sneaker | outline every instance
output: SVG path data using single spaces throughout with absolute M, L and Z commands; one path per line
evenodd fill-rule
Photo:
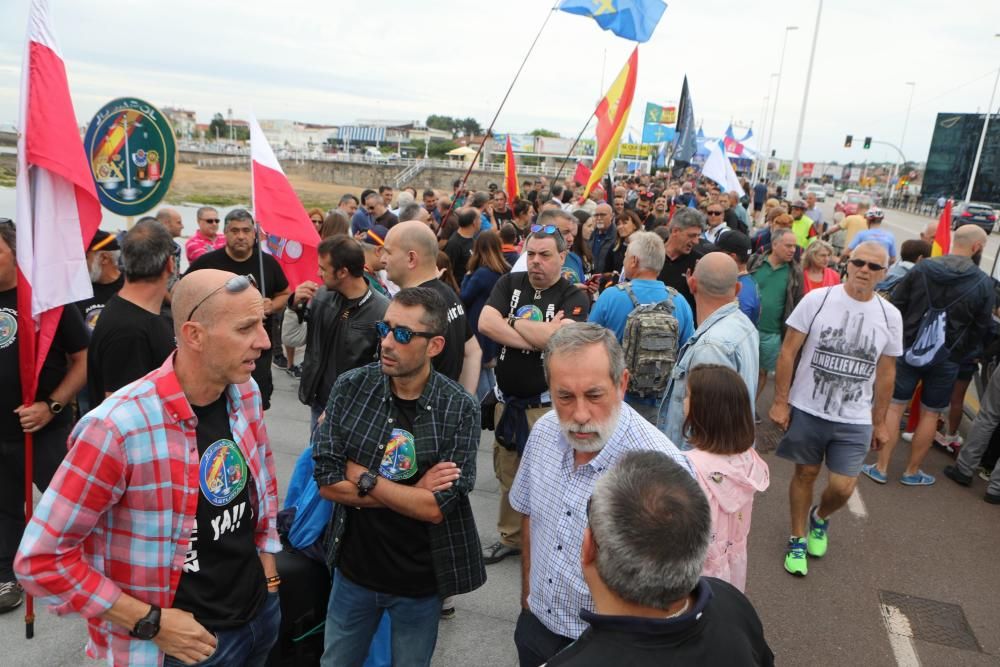
M 807 542 L 804 538 L 791 537 L 788 542 L 784 564 L 785 570 L 791 574 L 802 577 L 806 576 L 808 570 L 807 559 Z
M 456 616 L 456 611 L 454 607 L 448 608 L 442 608 L 440 614 L 440 618 L 443 620 L 453 620 Z
M 988 492 L 984 494 L 984 501 L 990 504 L 1000 505 L 1000 494 L 992 494 Z
M 20 606 L 23 602 L 23 588 L 15 581 L 0 582 L 0 613 L 10 612 Z
M 292 377 L 296 379 L 301 379 L 302 375 L 302 368 L 300 364 L 298 365 L 293 365 L 285 371 Z
M 521 551 L 519 548 L 512 547 L 498 541 L 483 550 L 483 560 L 486 565 L 497 563 L 509 556 L 520 555 Z
M 273 365 L 280 369 L 284 370 L 288 370 L 289 364 L 288 359 L 282 353 L 278 353 L 273 356 Z
M 903 475 L 900 479 L 901 484 L 909 486 L 928 486 L 933 485 L 936 481 L 935 477 L 926 473 L 921 470 L 919 470 L 912 475 Z
M 810 509 L 809 518 L 809 529 L 807 535 L 807 552 L 809 556 L 819 558 L 825 555 L 828 547 L 828 539 L 829 519 L 825 520 L 820 520 L 816 515 L 817 505 Z
M 943 468 L 943 474 L 956 483 L 966 487 L 971 486 L 972 481 L 972 477 L 961 472 L 957 466 L 950 465 Z
M 980 479 L 989 482 L 992 472 L 992 470 L 985 468 L 987 467 L 980 466 L 977 473 Z
M 880 484 L 887 484 L 887 478 L 886 474 L 879 471 L 876 464 L 870 464 L 862 465 L 861 472 L 874 481 Z
M 902 432 L 901 437 L 904 441 L 908 442 L 912 442 L 914 434 L 914 432 Z

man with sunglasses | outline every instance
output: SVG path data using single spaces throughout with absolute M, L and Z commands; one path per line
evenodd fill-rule
M 724 220 L 726 210 L 722 203 L 718 202 L 713 202 L 708 205 L 705 212 L 706 215 L 707 227 L 701 236 L 709 243 L 715 245 L 723 234 L 731 230 Z
M 567 215 L 557 208 L 542 212 L 525 243 L 526 272 L 510 272 L 499 279 L 480 315 L 480 332 L 502 346 L 497 359 L 496 374 L 497 379 L 496 436 L 493 447 L 495 473 L 500 485 L 500 503 L 497 527 L 499 539 L 483 551 L 487 565 L 521 553 L 521 515 L 510 506 L 509 495 L 530 431 L 539 418 L 552 408 L 552 400 L 545 381 L 542 352 L 552 335 L 566 323 L 586 321 L 590 305 L 589 296 L 563 277 L 562 269 L 568 249 L 565 239 L 553 222 L 559 216 Z
M 875 292 L 875 286 L 884 277 L 889 257 L 883 247 L 876 242 L 863 242 L 852 252 L 845 284 L 809 291 L 789 316 L 776 372 L 774 401 L 768 415 L 785 431 L 776 454 L 796 464 L 790 485 L 791 536 L 787 543 L 784 569 L 795 576 L 806 576 L 808 569 L 807 557 L 822 558 L 828 550 L 830 516 L 844 506 L 853 493 L 869 449 L 879 450 L 889 442 L 893 416 L 887 416 L 896 374 L 897 357 L 903 353 L 903 324 L 899 310 Z M 818 505 L 813 505 L 813 489 L 824 461 L 830 475 Z
M 381 342 L 380 361 L 339 375 L 326 407 L 327 418 L 318 428 L 315 440 L 315 479 L 324 497 L 336 502 L 327 554 L 328 564 L 334 571 L 325 630 L 325 649 L 321 664 L 327 667 L 360 667 L 384 611 L 390 615 L 394 662 L 429 666 L 436 642 L 442 598 L 470 592 L 486 582 L 480 546 L 469 498 L 475 479 L 476 454 L 481 434 L 480 410 L 474 398 L 456 383 L 432 368 L 432 359 L 443 351 L 448 317 L 445 302 L 436 291 L 425 287 L 402 288 L 375 327 Z
M 204 269 L 183 277 L 174 290 L 172 308 L 178 348 L 159 368 L 113 394 L 79 422 L 70 437 L 69 452 L 39 504 L 18 552 L 14 568 L 26 589 L 63 613 L 78 613 L 89 621 L 88 655 L 118 664 L 177 665 L 205 662 L 222 665 L 263 664 L 277 636 L 280 619 L 277 571 L 273 554 L 281 550 L 276 529 L 277 489 L 274 464 L 258 391 L 250 376 L 262 353 L 269 348 L 261 296 L 248 277 Z
M 246 209 L 235 209 L 226 214 L 224 228 L 224 246 L 200 257 L 190 265 L 186 275 L 196 271 L 209 268 L 230 272 L 239 275 L 252 275 L 259 286 L 263 289 L 265 321 L 264 325 L 270 337 L 274 328 L 272 315 L 281 311 L 286 305 L 290 292 L 288 283 L 280 264 L 271 254 L 265 252 L 261 258 L 258 236 L 258 228 L 251 214 Z M 264 410 L 270 409 L 270 399 L 273 392 L 272 369 L 272 349 L 263 352 L 252 374 L 259 386 Z M 263 265 L 263 277 L 260 271 Z
M 206 253 L 223 248 L 226 243 L 225 236 L 218 233 L 220 220 L 218 212 L 215 208 L 205 206 L 199 208 L 196 213 L 198 230 L 185 244 L 186 255 L 189 262 L 193 262 Z

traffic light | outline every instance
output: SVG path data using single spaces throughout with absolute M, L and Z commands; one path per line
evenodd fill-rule
M 852 146 L 853 136 L 853 135 L 848 134 L 845 139 L 844 146 L 845 148 L 849 148 Z
M 869 150 L 872 142 L 872 137 L 868 136 L 869 137 L 865 137 L 863 148 L 867 150 L 868 148 Z

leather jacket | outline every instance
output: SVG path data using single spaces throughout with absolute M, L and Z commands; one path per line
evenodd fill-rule
M 325 407 L 328 396 L 321 396 L 323 381 L 329 367 L 338 365 L 337 350 L 340 364 L 332 378 L 331 382 L 344 372 L 368 364 L 376 359 L 379 343 L 374 324 L 382 319 L 389 303 L 388 298 L 370 289 L 354 308 L 343 312 L 345 298 L 340 293 L 321 287 L 310 302 L 305 315 L 309 327 L 298 396 L 303 404 Z

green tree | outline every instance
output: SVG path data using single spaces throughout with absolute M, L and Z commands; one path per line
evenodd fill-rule
M 440 141 L 436 142 L 431 142 L 428 148 L 428 155 L 432 158 L 444 158 L 448 152 L 458 147 L 458 144 L 452 141 Z
M 450 132 L 454 137 L 459 130 L 457 120 L 449 116 L 446 116 L 433 114 L 427 117 L 426 123 L 427 127 Z
M 213 140 L 217 138 L 228 138 L 228 128 L 222 114 L 217 112 L 213 117 L 209 125 L 208 132 L 208 138 Z
M 556 138 L 561 137 L 559 133 L 542 128 L 533 130 L 530 134 L 533 136 L 540 137 L 547 137 Z
M 481 135 L 484 131 L 477 120 L 471 117 L 468 117 L 458 122 L 463 135 L 467 137 Z

